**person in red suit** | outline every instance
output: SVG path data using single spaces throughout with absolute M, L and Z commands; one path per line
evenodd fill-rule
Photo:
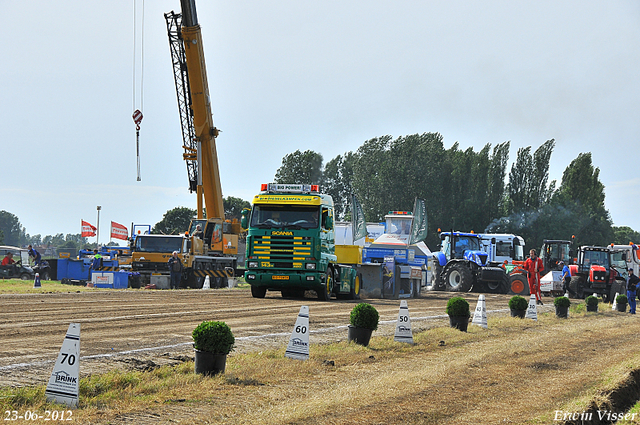
M 537 255 L 535 249 L 530 250 L 530 256 L 525 262 L 524 267 L 528 274 L 528 281 L 531 294 L 535 294 L 536 298 L 537 304 L 543 305 L 541 298 L 540 283 L 540 274 L 543 269 L 543 263 L 541 259 Z

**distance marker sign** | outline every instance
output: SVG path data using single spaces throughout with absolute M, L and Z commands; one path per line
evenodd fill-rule
M 300 360 L 307 360 L 309 357 L 309 306 L 301 306 L 290 340 L 285 353 L 285 357 Z
M 394 341 L 399 342 L 403 342 L 413 344 L 413 339 L 412 334 L 411 323 L 409 315 L 408 305 L 406 300 L 402 300 L 400 305 L 394 338 Z
M 80 323 L 71 323 L 66 334 L 54 368 L 49 380 L 45 393 L 47 401 L 56 403 L 65 404 L 70 407 L 77 407 L 79 399 L 79 365 L 80 343 Z

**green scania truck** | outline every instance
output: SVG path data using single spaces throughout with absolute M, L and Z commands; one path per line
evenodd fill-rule
M 316 292 L 320 300 L 329 301 L 333 295 L 339 298 L 359 299 L 362 276 L 358 273 L 358 266 L 361 262 L 361 249 L 357 246 L 335 246 L 334 221 L 334 206 L 331 196 L 319 193 L 319 185 L 295 184 L 262 184 L 260 193 L 253 198 L 252 209 L 243 211 L 241 226 L 247 230 L 245 281 L 251 285 L 252 297 L 264 299 L 267 290 L 281 291 L 283 297 L 302 297 L 307 289 Z

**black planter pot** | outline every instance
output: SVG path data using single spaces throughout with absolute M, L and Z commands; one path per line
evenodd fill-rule
M 555 306 L 556 314 L 557 317 L 562 318 L 566 318 L 568 317 L 568 313 L 569 307 Z
M 598 310 L 598 306 L 597 304 L 595 305 L 587 305 L 587 312 L 597 312 Z
M 450 321 L 450 325 L 451 327 L 459 329 L 461 331 L 466 332 L 468 327 L 469 316 L 449 316 Z
M 364 346 L 368 346 L 371 336 L 373 331 L 371 329 L 355 327 L 351 325 L 348 325 L 348 341 L 350 342 L 352 341 L 356 343 Z
M 616 310 L 620 312 L 626 312 L 627 303 L 617 303 Z
M 211 375 L 215 375 L 219 373 L 224 373 L 226 364 L 226 354 L 215 354 L 210 352 L 195 350 L 195 372 L 201 374 L 208 376 Z
M 526 312 L 528 310 L 517 310 L 511 309 L 511 317 L 514 317 L 525 318 Z

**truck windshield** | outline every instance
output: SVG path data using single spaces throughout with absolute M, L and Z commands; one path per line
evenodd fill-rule
M 524 247 L 520 245 L 516 245 L 515 247 L 514 245 L 514 256 L 513 260 L 520 261 L 524 261 Z
M 624 253 L 623 251 L 616 251 L 611 254 L 611 264 L 618 272 L 621 275 L 626 279 L 628 277 L 628 273 L 627 269 L 628 269 L 626 260 L 622 258 Z
M 251 226 L 259 228 L 295 228 L 304 229 L 302 228 L 313 229 L 318 228 L 319 224 L 319 206 L 314 206 L 310 207 L 289 205 L 254 205 L 251 217 Z
M 158 236 L 137 236 L 135 242 L 135 251 L 143 252 L 162 253 L 171 253 L 175 251 L 181 252 L 182 241 L 182 237 L 178 237 L 174 236 L 170 237 Z
M 412 221 L 412 217 L 386 217 L 386 234 L 408 235 L 410 234 Z

